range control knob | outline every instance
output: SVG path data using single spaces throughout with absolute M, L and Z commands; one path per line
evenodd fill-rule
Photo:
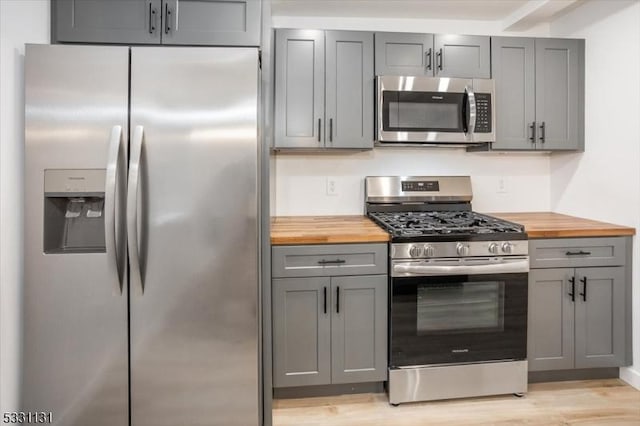
M 432 245 L 426 244 L 423 248 L 423 252 L 426 257 L 433 257 L 435 254 L 435 249 Z
M 502 244 L 502 251 L 507 254 L 511 254 L 513 251 L 514 246 L 513 244 L 509 242 L 506 242 Z
M 418 246 L 411 246 L 409 250 L 409 253 L 412 258 L 419 257 L 422 255 L 422 248 Z
M 457 251 L 458 255 L 463 256 L 468 256 L 469 252 L 469 246 L 465 244 L 461 243 L 458 243 L 456 247 L 457 247 Z
M 493 254 L 498 254 L 499 250 L 499 245 L 496 243 L 491 243 L 488 247 L 488 251 Z

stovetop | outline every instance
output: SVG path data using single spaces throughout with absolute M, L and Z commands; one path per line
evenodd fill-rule
M 527 239 L 523 226 L 500 219 L 471 211 L 408 211 L 406 212 L 375 212 L 369 213 L 369 217 L 390 233 L 394 239 L 425 239 L 422 237 L 432 237 L 436 240 L 450 239 L 446 237 L 455 237 L 459 240 L 464 239 Z

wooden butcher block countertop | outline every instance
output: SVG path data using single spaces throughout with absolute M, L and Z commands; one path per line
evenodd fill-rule
M 555 213 L 549 212 L 529 212 L 525 213 L 488 213 L 493 216 L 524 225 L 529 238 L 555 238 L 578 237 L 630 236 L 635 234 L 635 229 L 628 227 Z
M 389 234 L 383 230 L 366 217 L 359 215 L 351 216 L 279 216 L 271 218 L 271 245 L 319 244 L 362 243 L 388 242 L 390 238 Z

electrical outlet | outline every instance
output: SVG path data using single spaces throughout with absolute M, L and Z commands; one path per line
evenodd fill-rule
M 326 192 L 328 196 L 337 196 L 338 194 L 338 186 L 337 179 L 334 177 L 327 177 L 326 184 Z
M 502 176 L 498 178 L 497 191 L 495 192 L 500 193 L 508 193 L 508 180 L 506 177 Z

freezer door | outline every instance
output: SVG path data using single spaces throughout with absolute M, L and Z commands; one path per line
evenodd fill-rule
M 126 426 L 128 422 L 127 289 L 124 252 L 124 206 L 128 105 L 129 50 L 125 47 L 106 47 L 27 45 L 25 60 L 25 199 L 23 384 L 20 410 L 26 412 L 51 411 L 54 425 Z
M 258 261 L 257 205 L 257 157 L 258 51 L 250 48 L 173 48 L 133 47 L 131 62 L 131 122 L 132 136 L 128 204 L 129 241 L 131 264 L 131 393 L 133 426 L 218 425 L 256 426 L 259 421 Z

